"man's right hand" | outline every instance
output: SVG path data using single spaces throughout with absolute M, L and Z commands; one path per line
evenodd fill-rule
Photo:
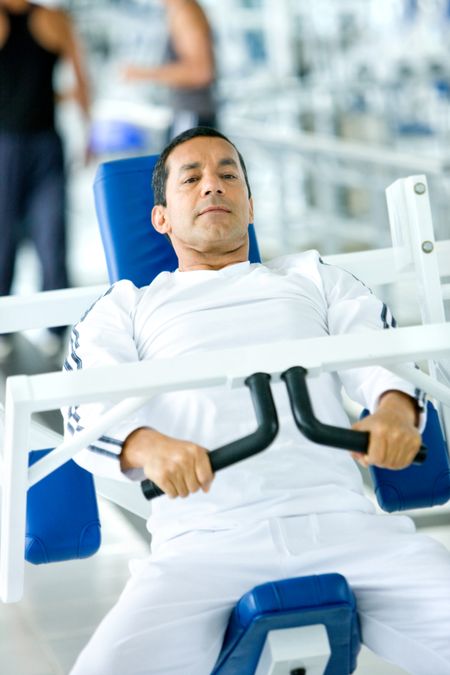
M 142 427 L 133 431 L 125 440 L 120 457 L 122 471 L 134 468 L 142 468 L 146 476 L 155 483 L 171 498 L 179 496 L 184 497 L 201 489 L 207 493 L 214 476 L 206 449 L 191 442 L 176 439 L 149 428 Z

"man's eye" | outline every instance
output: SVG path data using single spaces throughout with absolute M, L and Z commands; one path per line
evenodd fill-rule
M 195 176 L 192 176 L 185 179 L 184 183 L 192 183 L 198 180 L 199 179 Z
M 223 177 L 225 179 L 235 179 L 238 177 L 234 174 L 224 174 Z

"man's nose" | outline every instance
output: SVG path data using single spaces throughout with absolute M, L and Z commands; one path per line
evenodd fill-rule
M 225 191 L 223 183 L 219 177 L 213 176 L 208 176 L 210 177 L 205 176 L 202 182 L 202 195 L 207 196 L 211 194 L 223 194 Z

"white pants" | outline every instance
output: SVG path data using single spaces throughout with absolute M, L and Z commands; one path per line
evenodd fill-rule
M 270 580 L 328 572 L 339 572 L 347 578 L 356 596 L 364 643 L 378 655 L 400 666 L 413 675 L 450 675 L 450 552 L 429 537 L 415 533 L 412 521 L 402 516 L 379 516 L 363 514 L 325 514 L 271 519 L 229 530 L 191 532 L 161 544 L 149 558 L 132 565 L 132 576 L 116 605 L 103 621 L 75 664 L 71 675 L 210 675 L 219 653 L 230 613 L 237 600 L 254 586 Z

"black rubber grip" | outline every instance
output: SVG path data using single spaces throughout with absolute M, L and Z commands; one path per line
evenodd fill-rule
M 346 450 L 351 450 L 367 454 L 370 436 L 369 432 L 348 429 L 325 424 L 319 421 L 314 414 L 306 382 L 307 370 L 300 366 L 294 366 L 282 373 L 280 377 L 286 384 L 291 407 L 296 425 L 303 435 L 313 442 Z M 426 459 L 428 450 L 423 444 L 414 460 L 413 464 L 422 464 Z
M 266 449 L 276 437 L 279 428 L 277 414 L 270 386 L 270 375 L 263 373 L 255 373 L 246 378 L 245 385 L 249 388 L 258 425 L 256 430 L 251 434 L 214 450 L 209 453 L 212 470 L 215 472 L 254 455 Z M 148 501 L 165 493 L 154 483 L 147 479 L 141 483 L 141 490 Z

